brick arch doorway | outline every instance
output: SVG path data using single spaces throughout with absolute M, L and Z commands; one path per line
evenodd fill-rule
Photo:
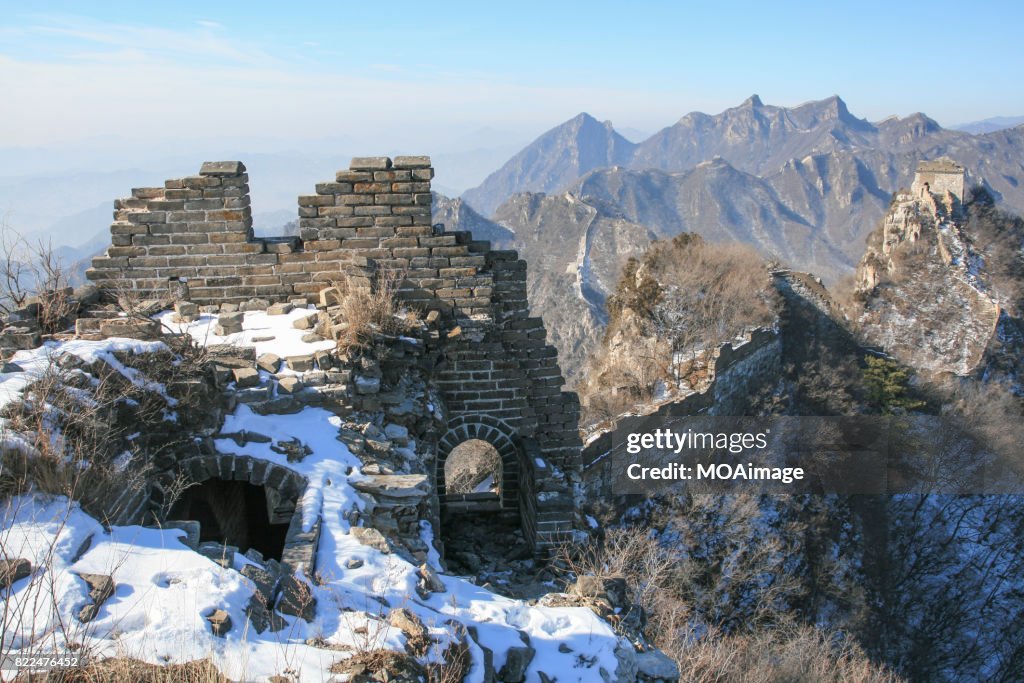
M 278 558 L 282 565 L 293 571 L 301 569 L 310 574 L 315 568 L 315 556 L 320 524 L 319 518 L 311 530 L 303 531 L 303 498 L 308 490 L 306 477 L 285 466 L 255 457 L 244 455 L 217 454 L 190 457 L 177 462 L 174 467 L 162 473 L 150 482 L 150 500 L 159 504 L 164 496 L 164 488 L 180 474 L 189 482 L 195 485 L 197 494 L 204 485 L 223 485 L 226 489 L 209 491 L 207 496 L 228 493 L 240 483 L 258 490 L 259 500 L 247 499 L 246 506 L 261 505 L 268 525 L 283 527 Z M 169 510 L 170 518 L 189 519 L 188 513 L 192 511 L 207 511 L 201 501 L 195 508 L 189 498 L 191 489 L 187 489 Z M 224 525 L 249 523 L 244 514 L 227 520 L 223 516 L 230 506 L 224 506 L 221 511 L 209 510 L 213 522 L 229 545 L 232 535 Z M 197 519 L 200 523 L 200 540 L 204 541 L 203 519 Z
M 450 514 L 481 512 L 500 512 L 504 517 L 518 518 L 520 514 L 520 493 L 521 451 L 514 438 L 514 432 L 502 421 L 485 416 L 457 417 L 449 422 L 448 429 L 439 442 L 436 476 L 439 500 L 443 513 Z M 470 441 L 483 441 L 495 449 L 501 461 L 501 475 L 497 492 L 463 493 L 452 493 L 447 490 L 445 469 L 449 456 L 461 445 Z

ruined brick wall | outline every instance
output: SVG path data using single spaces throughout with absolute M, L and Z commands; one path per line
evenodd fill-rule
M 963 167 L 957 164 L 947 157 L 942 157 L 932 161 L 919 161 L 911 191 L 916 197 L 920 197 L 925 185 L 927 185 L 931 193 L 943 197 L 948 190 L 959 202 L 964 200 L 965 171 Z
M 357 158 L 332 181 L 316 184 L 315 193 L 298 197 L 299 238 L 255 238 L 253 233 L 247 175 L 241 162 L 206 162 L 196 176 L 167 181 L 162 188 L 133 189 L 131 198 L 117 200 L 110 249 L 95 261 L 86 276 L 109 290 L 127 289 L 144 298 L 167 298 L 185 281 L 190 301 L 202 304 L 240 303 L 254 297 L 280 301 L 303 297 L 313 301 L 319 291 L 346 273 L 367 277 L 379 268 L 403 273 L 398 295 L 424 310 L 439 310 L 444 320 L 442 362 L 435 374 L 452 419 L 445 443 L 460 443 L 465 433 L 489 431 L 515 443 L 523 464 L 528 443 L 535 443 L 536 457 L 517 469 L 515 485 L 504 498 L 509 508 L 524 511 L 524 527 L 540 547 L 555 542 L 571 528 L 580 469 L 580 443 L 577 430 L 579 406 L 576 394 L 561 391 L 564 381 L 541 320 L 530 316 L 526 292 L 526 264 L 515 251 L 498 251 L 464 231 L 447 232 L 432 226 L 430 182 L 434 174 L 428 156 Z M 439 452 L 439 472 L 450 449 Z
M 745 335 L 743 340 L 722 343 L 713 351 L 711 363 L 712 381 L 706 390 L 690 394 L 678 400 L 663 403 L 649 414 L 664 418 L 692 415 L 743 416 L 748 406 L 749 397 L 761 388 L 777 381 L 781 371 L 782 339 L 776 329 L 758 328 Z M 617 425 L 613 424 L 610 428 L 590 437 L 582 453 L 582 458 L 588 490 L 592 495 L 612 496 L 612 475 L 610 453 L 614 444 Z

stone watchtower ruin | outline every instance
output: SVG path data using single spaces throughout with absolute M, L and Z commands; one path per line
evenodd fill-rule
M 258 238 L 253 233 L 247 170 L 239 161 L 203 163 L 198 175 L 166 181 L 163 187 L 132 189 L 132 197 L 116 201 L 110 248 L 94 261 L 86 277 L 108 290 L 130 290 L 144 298 L 167 298 L 187 287 L 189 300 L 199 304 L 241 303 L 257 297 L 271 301 L 318 300 L 318 293 L 346 273 L 366 277 L 381 269 L 402 273 L 398 296 L 425 311 L 438 311 L 442 322 L 440 357 L 433 379 L 443 395 L 449 417 L 446 431 L 436 439 L 438 496 L 443 508 L 446 499 L 444 464 L 451 451 L 466 440 L 481 439 L 493 445 L 503 460 L 500 510 L 520 518 L 525 535 L 539 549 L 554 544 L 572 529 L 580 471 L 579 402 L 575 393 L 561 391 L 564 381 L 541 319 L 530 316 L 526 290 L 526 264 L 514 250 L 495 250 L 466 231 L 447 231 L 431 222 L 431 180 L 434 174 L 428 156 L 356 158 L 330 181 L 317 184 L 311 194 L 298 196 L 299 236 Z
M 938 159 L 919 162 L 911 189 L 913 196 L 920 199 L 925 191 L 943 198 L 948 193 L 952 195 L 958 203 L 962 203 L 964 199 L 965 169 L 948 157 L 941 157 Z

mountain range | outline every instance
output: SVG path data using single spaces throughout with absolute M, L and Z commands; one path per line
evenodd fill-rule
M 866 238 L 887 210 L 893 191 L 910 185 L 918 160 L 948 155 L 969 170 L 968 184 L 982 183 L 1006 209 L 1024 213 L 1024 125 L 982 134 L 946 129 L 922 113 L 872 122 L 856 117 L 838 95 L 791 108 L 767 105 L 756 95 L 716 115 L 693 112 L 636 144 L 585 112 L 541 135 L 478 185 L 464 193 L 458 214 L 435 217 L 451 227 L 502 234 L 502 242 L 515 246 L 530 264 L 531 303 L 542 317 L 572 377 L 603 325 L 603 306 L 627 257 L 642 252 L 651 241 L 688 231 L 699 233 L 712 242 L 739 241 L 753 245 L 782 264 L 818 275 L 830 284 L 852 274 L 864 251 Z

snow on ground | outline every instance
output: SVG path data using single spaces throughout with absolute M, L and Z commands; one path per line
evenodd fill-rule
M 26 388 L 43 377 L 54 368 L 63 355 L 74 355 L 89 365 L 100 359 L 137 386 L 161 394 L 171 407 L 176 404 L 176 399 L 167 395 L 165 386 L 147 379 L 138 370 L 126 366 L 115 357 L 114 352 L 129 352 L 137 354 L 151 353 L 167 349 L 166 345 L 158 341 L 144 341 L 122 338 L 111 338 L 101 341 L 74 340 L 61 342 L 51 341 L 36 349 L 17 351 L 10 360 L 7 368 L 16 367 L 16 370 L 0 374 L 0 410 L 9 404 L 19 402 Z M 32 448 L 28 440 L 8 428 L 7 419 L 0 418 L 0 446 L 26 451 Z M 173 413 L 168 413 L 168 419 L 173 419 Z
M 186 333 L 199 343 L 205 345 L 225 344 L 255 347 L 255 354 L 274 353 L 282 358 L 292 356 L 309 354 L 322 350 L 331 350 L 335 345 L 334 341 L 303 342 L 302 337 L 312 331 L 293 328 L 294 321 L 315 313 L 315 309 L 296 308 L 284 315 L 269 315 L 263 311 L 244 312 L 243 332 L 222 336 L 214 334 L 218 316 L 214 314 L 203 314 L 193 323 L 173 323 L 173 312 L 165 311 L 153 317 L 167 330 L 177 333 Z
M 0 374 L 0 408 L 18 400 L 26 387 L 46 374 L 62 355 L 73 355 L 90 364 L 98 360 L 104 361 L 136 386 L 157 392 L 168 399 L 164 387 L 148 380 L 137 370 L 125 366 L 114 356 L 114 352 L 151 353 L 166 349 L 166 345 L 158 341 L 142 341 L 120 338 L 110 338 L 102 341 L 75 340 L 62 342 L 49 342 L 38 348 L 16 352 L 9 361 L 21 370 Z
M 481 643 L 494 651 L 496 669 L 501 667 L 508 647 L 521 645 L 516 628 L 527 632 L 537 653 L 530 680 L 540 680 L 536 673 L 538 668 L 562 681 L 590 681 L 597 675 L 597 665 L 614 672 L 617 664 L 614 655 L 616 638 L 609 626 L 587 609 L 529 607 L 520 602 L 497 596 L 464 580 L 446 576 L 442 578 L 449 591 L 421 601 L 415 592 L 417 578 L 414 566 L 394 555 L 386 555 L 359 543 L 350 534 L 345 512 L 363 504 L 359 495 L 348 482 L 359 475 L 359 462 L 335 436 L 341 419 L 324 409 L 309 407 L 294 415 L 258 415 L 242 404 L 225 421 L 224 432 L 247 430 L 271 436 L 276 440 L 299 437 L 313 452 L 299 463 L 288 463 L 286 457 L 271 451 L 270 444 L 250 442 L 241 447 L 231 440 L 218 440 L 215 445 L 223 452 L 258 457 L 289 467 L 307 477 L 309 485 L 302 502 L 305 528 L 315 521 L 314 504 L 321 505 L 322 528 L 317 557 L 317 573 L 326 584 L 313 591 L 318 601 L 318 622 L 310 627 L 330 643 L 349 642 L 351 625 L 336 613 L 338 607 L 387 617 L 377 598 L 383 598 L 393 607 L 404 606 L 415 612 L 437 635 L 444 632 L 443 622 L 452 617 L 467 624 L 478 623 Z M 589 668 L 577 668 L 576 653 L 598 658 L 598 664 Z M 355 570 L 345 567 L 346 559 L 362 559 L 363 565 Z M 566 643 L 575 653 L 559 653 L 559 644 Z M 323 605 L 332 606 L 325 616 Z
M 329 667 L 347 653 L 305 644 L 313 637 L 357 652 L 383 648 L 402 651 L 406 636 L 386 622 L 390 608 L 405 607 L 416 613 L 439 641 L 428 656 L 436 662 L 450 641 L 450 618 L 477 627 L 480 643 L 493 650 L 496 670 L 503 666 L 508 648 L 522 646 L 521 630 L 537 653 L 526 675 L 530 683 L 540 681 L 539 670 L 563 683 L 602 680 L 598 670 L 616 671 L 618 638 L 609 625 L 585 608 L 548 608 L 498 596 L 465 580 L 441 575 L 447 591 L 421 599 L 416 592 L 417 568 L 399 557 L 360 544 L 350 533 L 349 512 L 365 503 L 349 482 L 360 475 L 360 462 L 336 437 L 342 420 L 317 406 L 291 415 L 259 415 L 242 403 L 225 420 L 222 432 L 255 431 L 278 441 L 299 438 L 312 452 L 300 462 L 292 463 L 263 443 L 217 439 L 219 451 L 260 458 L 294 470 L 305 477 L 309 484 L 300 502 L 305 529 L 322 520 L 313 593 L 318 605 L 313 623 L 286 616 L 287 628 L 258 635 L 248 622 L 244 611 L 256 588 L 235 569 L 225 569 L 180 543 L 182 531 L 116 525 L 108 530 L 65 499 L 15 498 L 0 506 L 0 551 L 4 557 L 30 559 L 34 575 L 16 582 L 4 596 L 3 646 L 23 647 L 34 633 L 50 650 L 63 651 L 69 642 L 82 643 L 93 656 L 129 656 L 160 664 L 210 657 L 226 676 L 236 680 L 263 680 L 290 670 L 301 682 L 330 680 Z M 213 315 L 176 328 L 207 344 L 255 344 L 257 353 L 271 352 L 283 357 L 329 348 L 332 342 L 305 344 L 291 322 L 309 311 L 298 311 L 285 316 L 246 313 L 243 333 L 226 337 L 212 336 Z M 13 360 L 24 370 L 0 375 L 0 405 L 16 399 L 27 384 L 44 371 L 55 353 L 73 353 L 86 360 L 101 358 L 110 363 L 114 350 L 156 351 L 162 343 L 113 339 L 102 342 L 67 342 L 17 354 Z M 90 624 L 82 625 L 75 616 L 88 601 L 88 586 L 78 573 L 111 574 L 117 589 Z M 226 610 L 233 625 L 225 637 L 215 637 L 203 617 L 216 609 Z M 482 651 L 472 643 L 473 668 L 467 681 L 483 681 Z M 431 548 L 429 564 L 440 566 L 429 522 L 421 522 L 421 535 Z M 357 569 L 346 566 L 350 558 L 364 561 Z M 117 363 L 132 381 L 145 382 Z M 175 330 L 167 313 L 157 318 Z M 255 342 L 254 337 L 273 335 L 273 341 Z
M 16 583 L 5 614 L 38 614 L 4 626 L 6 645 L 22 646 L 26 634 L 53 631 L 57 618 L 70 626 L 66 639 L 58 627 L 49 644 L 59 650 L 69 641 L 84 641 L 97 656 L 128 655 L 156 663 L 178 662 L 211 656 L 224 674 L 234 679 L 259 680 L 288 669 L 298 672 L 302 681 L 325 681 L 330 664 L 343 658 L 343 653 L 305 645 L 307 639 L 318 637 L 333 645 L 348 645 L 355 651 L 382 648 L 402 650 L 404 635 L 387 624 L 388 607 L 408 607 L 442 640 L 432 656 L 436 659 L 447 643 L 449 618 L 477 625 L 481 643 L 494 651 L 495 667 L 501 668 L 508 648 L 522 645 L 517 631 L 525 631 L 537 653 L 527 680 L 539 682 L 539 669 L 563 682 L 599 680 L 598 666 L 614 672 L 617 638 L 609 626 L 586 608 L 539 608 L 493 594 L 462 579 L 442 575 L 447 591 L 422 600 L 416 595 L 416 568 L 404 560 L 359 544 L 350 534 L 345 512 L 363 504 L 348 479 L 358 475 L 358 460 L 335 437 L 340 419 L 314 406 L 294 415 L 258 415 L 242 404 L 226 421 L 225 431 L 251 430 L 280 439 L 299 437 L 314 451 L 300 463 L 291 463 L 264 444 L 251 442 L 241 448 L 232 440 L 217 440 L 218 450 L 262 458 L 295 469 L 310 480 L 303 511 L 305 522 L 323 518 L 317 565 L 320 584 L 312 589 L 318 606 L 313 624 L 286 616 L 289 626 L 280 632 L 258 634 L 246 625 L 245 608 L 255 589 L 252 584 L 234 569 L 224 569 L 177 541 L 182 531 L 123 526 L 106 531 L 94 520 L 61 498 L 50 502 L 19 498 L 4 513 L 0 542 L 7 557 L 23 557 L 48 567 Z M 91 624 L 81 626 L 73 616 L 87 601 L 88 588 L 78 573 L 108 574 L 118 587 Z M 225 638 L 213 636 L 203 617 L 216 609 L 226 610 L 234 626 Z M 91 534 L 92 546 L 74 563 L 71 557 Z M 363 566 L 349 570 L 344 561 L 353 558 L 363 559 Z M 483 680 L 479 655 L 471 681 Z M 48 608 L 50 587 L 58 598 L 57 610 Z M 576 655 L 597 659 L 588 667 Z M 560 652 L 562 643 L 573 651 Z
M 496 492 L 497 487 L 496 486 L 493 475 L 489 475 L 474 487 L 472 493 L 481 493 Z

